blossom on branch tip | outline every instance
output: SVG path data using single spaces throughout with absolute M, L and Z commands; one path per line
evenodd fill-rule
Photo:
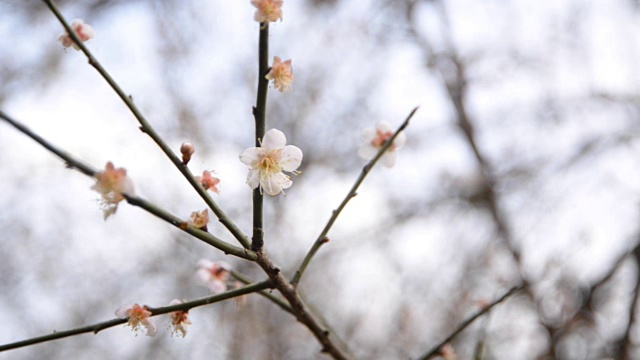
M 187 326 L 192 324 L 188 317 L 188 311 L 176 311 L 170 313 L 171 318 L 172 334 L 181 334 L 185 338 L 187 331 Z M 175 299 L 170 302 L 170 305 L 176 305 L 181 304 L 184 302 L 178 299 Z
M 265 133 L 264 137 L 261 142 L 261 147 L 254 147 L 244 150 L 240 155 L 240 161 L 250 166 L 249 173 L 247 179 L 247 184 L 253 189 L 260 187 L 261 191 L 265 191 L 270 195 L 274 196 L 283 193 L 283 189 L 291 188 L 292 182 L 289 176 L 285 175 L 282 171 L 290 172 L 294 174 L 298 174 L 297 168 L 300 166 L 303 156 L 302 152 L 298 147 L 291 145 L 286 145 L 286 138 L 283 132 L 276 129 L 271 129 Z
M 292 72 L 292 60 L 290 59 L 283 62 L 281 60 L 278 56 L 274 56 L 274 60 L 272 66 L 270 70 L 265 77 L 268 80 L 273 80 L 275 86 L 281 93 L 289 89 L 294 79 Z
M 217 178 L 212 176 L 211 172 L 204 170 L 202 176 L 197 176 L 195 177 L 196 181 L 200 183 L 203 187 L 206 190 L 210 190 L 214 192 L 215 193 L 219 194 L 219 189 L 218 191 L 217 186 L 220 182 L 220 179 Z
M 390 125 L 386 122 L 382 121 L 378 123 L 378 124 L 376 129 L 368 128 L 363 131 L 361 138 L 363 143 L 359 149 L 358 154 L 363 158 L 367 160 L 373 159 L 377 154 L 380 149 L 385 143 L 389 139 L 393 136 L 394 132 Z M 396 151 L 404 145 L 406 141 L 406 136 L 404 132 L 400 132 L 396 137 L 391 145 L 385 152 L 380 159 L 383 165 L 390 167 L 394 166 L 396 159 Z
M 115 312 L 115 313 L 119 318 L 128 319 L 127 325 L 131 327 L 133 331 L 139 331 L 141 326 L 146 328 L 146 336 L 155 336 L 157 329 L 154 323 L 150 318 L 152 314 L 149 310 L 147 306 L 141 306 L 137 304 L 127 304 L 119 307 Z
M 187 165 L 195 151 L 194 146 L 190 143 L 183 143 L 180 148 L 180 150 L 182 157 L 182 161 L 184 165 Z
M 278 20 L 282 21 L 283 18 L 281 9 L 283 2 L 282 0 L 252 0 L 251 3 L 256 9 L 254 16 L 254 20 L 260 22 L 274 22 Z
M 123 195 L 135 195 L 133 183 L 126 175 L 126 169 L 122 168 L 118 168 L 116 169 L 112 162 L 108 162 L 105 166 L 105 170 L 97 172 L 94 176 L 98 182 L 91 188 L 102 195 L 101 207 L 103 209 L 105 221 L 110 216 L 115 213 L 119 202 L 125 199 Z
M 230 266 L 224 262 L 214 262 L 204 259 L 200 259 L 197 264 L 199 268 L 196 274 L 197 280 L 203 285 L 209 288 L 210 292 L 214 294 L 225 292 L 227 289 L 227 282 L 230 271 Z
M 80 41 L 84 42 L 94 37 L 95 33 L 93 29 L 90 25 L 84 23 L 84 21 L 80 19 L 74 19 L 70 25 Z M 58 39 L 62 44 L 65 49 L 71 46 L 76 50 L 80 50 L 80 47 L 74 42 L 69 33 L 65 31 L 65 32 L 59 35 Z
M 202 230 L 207 231 L 207 225 L 209 221 L 209 218 L 208 209 L 206 209 L 200 212 L 196 211 L 195 211 L 191 213 L 189 224 L 193 225 L 193 226 Z

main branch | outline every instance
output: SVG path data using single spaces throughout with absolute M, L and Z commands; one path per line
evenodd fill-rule
M 253 113 L 255 121 L 255 146 L 260 148 L 262 138 L 264 137 L 266 124 L 266 106 L 268 87 L 268 81 L 266 77 L 268 70 L 268 48 L 269 22 L 260 23 L 258 59 L 258 83 L 256 105 L 253 109 Z M 261 188 L 259 187 L 253 190 L 253 226 L 252 249 L 255 251 L 261 250 L 264 244 L 263 235 L 263 196 Z

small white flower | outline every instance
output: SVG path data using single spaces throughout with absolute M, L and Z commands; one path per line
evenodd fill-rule
M 363 131 L 361 138 L 363 143 L 359 149 L 358 154 L 363 158 L 367 160 L 373 159 L 385 142 L 393 136 L 394 132 L 390 125 L 386 122 L 382 121 L 378 123 L 378 124 L 376 129 L 368 128 Z M 396 159 L 396 151 L 404 145 L 406 141 L 406 136 L 404 132 L 400 132 L 395 138 L 393 143 L 384 153 L 380 160 L 385 167 L 390 167 L 394 166 Z
M 214 294 L 225 292 L 227 289 L 227 282 L 231 268 L 226 262 L 213 262 L 206 259 L 202 259 L 198 261 L 199 270 L 196 273 L 197 280 L 203 285 L 209 288 L 210 292 Z
M 275 55 L 272 66 L 270 70 L 265 77 L 268 80 L 273 80 L 274 85 L 281 93 L 289 89 L 294 79 L 292 72 L 292 60 L 290 59 L 283 62 L 280 57 L 276 56 Z
M 276 129 L 271 129 L 265 133 L 265 135 L 261 142 L 261 147 L 254 147 L 244 150 L 240 155 L 241 162 L 250 166 L 249 173 L 247 179 L 247 183 L 253 190 L 259 186 L 264 191 L 273 196 L 283 193 L 283 189 L 289 188 L 292 184 L 290 177 L 281 171 L 286 171 L 295 174 L 300 173 L 296 170 L 300 165 L 303 157 L 303 153 L 298 147 L 291 145 L 286 145 L 286 138 L 283 132 Z
M 137 332 L 140 328 L 141 325 L 146 328 L 146 336 L 155 336 L 157 329 L 154 323 L 150 318 L 152 314 L 146 306 L 141 306 L 137 304 L 127 304 L 119 307 L 115 312 L 116 316 L 123 318 L 128 318 L 128 325 L 131 326 L 132 330 Z
M 205 231 L 207 231 L 207 225 L 209 221 L 208 209 L 206 209 L 200 212 L 196 211 L 191 213 L 191 217 L 189 222 L 187 222 L 195 227 Z
M 117 168 L 109 161 L 105 166 L 105 171 L 100 171 L 95 173 L 96 183 L 92 188 L 102 195 L 101 205 L 104 215 L 105 220 L 116 212 L 118 204 L 125 199 L 124 195 L 135 195 L 134 184 L 128 176 L 125 168 Z
M 282 9 L 283 0 L 252 0 L 251 3 L 256 9 L 254 16 L 254 20 L 260 22 L 274 22 L 278 20 L 282 21 Z
M 76 19 L 71 22 L 70 26 L 74 31 L 80 41 L 84 42 L 94 37 L 95 33 L 93 29 L 90 25 L 84 23 L 84 21 L 80 19 Z M 76 50 L 80 50 L 80 47 L 76 44 L 68 33 L 64 32 L 58 36 L 58 39 L 62 44 L 65 49 L 71 46 Z
M 175 333 L 180 334 L 185 338 L 187 331 L 187 326 L 192 324 L 190 320 L 189 320 L 187 311 L 175 311 L 170 314 L 171 318 L 171 324 L 173 327 L 172 331 L 172 335 Z M 180 299 L 175 299 L 170 302 L 170 305 L 175 305 L 184 303 Z

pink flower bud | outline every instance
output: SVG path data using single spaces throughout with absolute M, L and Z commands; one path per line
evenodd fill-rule
M 187 165 L 195 151 L 194 146 L 190 143 L 183 143 L 180 148 L 180 151 L 182 155 L 182 161 L 184 165 Z

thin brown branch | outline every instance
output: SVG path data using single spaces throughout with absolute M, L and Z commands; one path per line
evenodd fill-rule
M 321 246 L 329 241 L 327 237 L 328 233 L 342 211 L 346 206 L 349 201 L 357 195 L 357 190 L 378 160 L 380 159 L 393 143 L 398 134 L 408 126 L 411 119 L 418 109 L 416 106 L 410 113 L 400 126 L 395 132 L 392 137 L 387 140 L 379 150 L 375 157 L 366 164 L 350 190 L 337 208 L 333 211 L 329 220 L 299 266 L 291 282 L 294 287 L 297 286 L 306 268 Z
M 247 249 L 231 245 L 209 233 L 196 228 L 190 225 L 179 218 L 171 214 L 159 207 L 141 198 L 129 195 L 124 196 L 131 205 L 137 206 L 158 217 L 164 220 L 170 224 L 215 247 L 227 254 L 231 254 L 249 260 L 255 260 L 256 256 L 255 252 Z M 35 133 L 28 128 L 6 114 L 0 110 L 0 119 L 4 120 L 21 132 L 29 137 L 66 162 L 67 167 L 76 169 L 86 175 L 92 177 L 96 174 L 97 170 L 77 159 L 68 153 L 60 149 Z
M 271 281 L 267 280 L 262 282 L 253 284 L 240 288 L 228 291 L 224 293 L 174 305 L 156 308 L 147 308 L 155 316 L 165 314 L 176 311 L 187 311 L 193 308 L 215 303 L 255 292 L 258 292 L 272 287 Z M 51 334 L 12 343 L 4 345 L 0 345 L 0 352 L 56 340 L 85 333 L 92 333 L 96 334 L 102 330 L 126 323 L 128 319 L 118 318 L 90 325 L 64 331 L 55 331 Z

